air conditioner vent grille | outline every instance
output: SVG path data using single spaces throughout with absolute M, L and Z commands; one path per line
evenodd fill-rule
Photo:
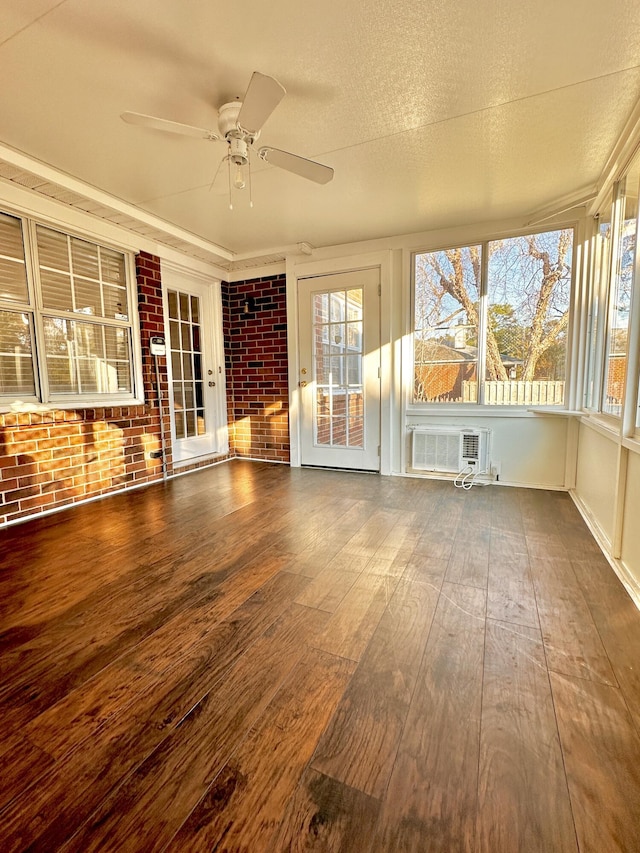
M 480 435 L 476 434 L 462 433 L 462 455 L 463 459 L 476 461 L 479 459 L 480 449 Z

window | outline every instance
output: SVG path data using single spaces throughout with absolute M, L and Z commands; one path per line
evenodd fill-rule
M 633 318 L 634 289 L 638 287 L 635 278 L 637 231 L 638 189 L 640 177 L 640 158 L 631 165 L 627 174 L 614 185 L 613 192 L 598 218 L 598 225 L 593 241 L 592 287 L 589 295 L 588 360 L 586 379 L 585 402 L 587 409 L 618 419 L 624 418 L 624 434 L 630 434 L 640 426 L 640 414 L 632 411 L 635 404 L 635 387 L 632 394 L 628 384 L 638 384 L 637 368 L 638 362 L 637 343 L 639 330 L 635 326 L 639 320 Z M 625 401 L 630 410 L 625 414 Z
M 611 254 L 611 218 L 610 211 L 599 219 L 597 230 L 594 239 L 594 255 L 592 267 L 589 303 L 588 338 L 588 354 L 587 383 L 585 399 L 587 409 L 599 409 L 600 386 L 598 366 L 598 353 L 602 345 L 602 338 L 604 331 L 603 311 L 606 304 L 606 295 Z
M 0 219 L 0 395 L 6 404 L 17 399 L 62 403 L 131 399 L 134 395 L 134 376 L 132 350 L 132 327 L 126 254 L 2 213 Z
M 572 261 L 573 230 L 564 229 L 415 255 L 414 269 L 414 403 L 483 403 L 487 405 L 564 405 Z
M 611 280 L 604 360 L 604 378 L 601 409 L 604 413 L 616 416 L 621 416 L 624 398 L 627 362 L 629 324 L 634 267 L 637 220 L 636 216 L 637 198 L 635 191 L 626 191 L 626 180 L 619 183 L 615 194 L 614 209 L 614 221 L 616 229 L 612 255 Z

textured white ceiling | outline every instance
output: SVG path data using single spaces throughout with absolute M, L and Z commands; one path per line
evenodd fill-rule
M 640 93 L 640 3 L 623 0 L 585 0 L 579 5 L 549 0 L 528 3 L 433 0 L 323 0 L 310 4 L 294 0 L 232 4 L 202 0 L 100 0 L 4 0 L 0 9 L 0 72 L 4 81 L 0 119 L 0 141 L 236 253 L 261 252 L 302 241 L 318 246 L 527 214 L 575 192 L 593 187 Z M 253 183 L 254 209 L 241 194 L 229 211 L 224 170 L 209 190 L 225 146 L 126 125 L 118 117 L 126 109 L 216 129 L 218 105 L 244 92 L 253 69 L 277 77 L 289 93 L 264 127 L 261 141 L 334 166 L 334 182 L 322 187 L 256 162 Z

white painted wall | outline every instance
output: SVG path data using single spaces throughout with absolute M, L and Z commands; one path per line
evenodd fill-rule
M 580 425 L 577 464 L 576 487 L 572 494 L 578 506 L 607 557 L 636 603 L 640 608 L 640 441 L 633 439 L 622 440 L 614 422 L 607 427 L 596 418 L 584 417 Z
M 625 571 L 635 582 L 640 590 L 640 452 L 629 452 L 627 459 L 627 470 L 622 533 L 621 561 Z
M 576 484 L 575 494 L 588 512 L 592 523 L 596 525 L 610 549 L 614 536 L 614 511 L 616 491 L 616 480 L 618 447 L 614 436 L 609 437 L 596 429 L 585 420 L 580 424 Z

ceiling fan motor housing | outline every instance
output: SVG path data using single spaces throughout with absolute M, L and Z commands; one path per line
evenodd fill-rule
M 247 142 L 243 138 L 231 135 L 227 137 L 229 144 L 229 157 L 232 163 L 239 165 L 245 165 L 248 161 L 248 149 Z
M 252 144 L 258 138 L 260 131 L 249 132 L 240 127 L 237 120 L 244 102 L 237 100 L 222 105 L 218 112 L 218 125 L 220 133 L 230 143 L 230 155 L 232 162 L 244 165 L 248 161 L 247 146 Z

